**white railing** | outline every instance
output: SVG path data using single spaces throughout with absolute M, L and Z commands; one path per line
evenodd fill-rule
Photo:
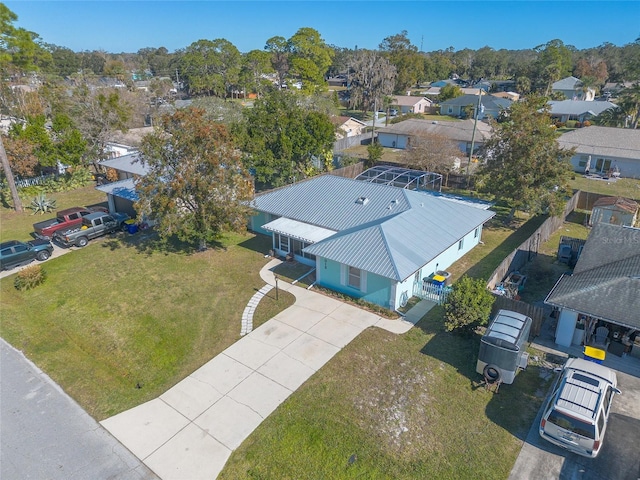
M 445 303 L 450 288 L 442 285 L 437 285 L 426 282 L 414 282 L 413 295 L 420 298 L 430 300 L 440 305 Z

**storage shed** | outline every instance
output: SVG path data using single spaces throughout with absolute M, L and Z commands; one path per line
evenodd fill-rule
M 533 319 L 525 315 L 510 310 L 499 310 L 482 338 L 477 362 L 476 371 L 486 377 L 488 369 L 499 372 L 499 378 L 502 383 L 512 384 L 519 368 L 526 368 L 528 357 L 526 347 Z
M 639 206 L 637 202 L 623 197 L 603 197 L 594 202 L 592 209 L 591 222 L 592 226 L 599 223 L 607 223 L 615 225 L 632 227 L 636 224 Z

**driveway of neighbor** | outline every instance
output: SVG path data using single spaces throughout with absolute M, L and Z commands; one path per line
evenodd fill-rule
M 14 268 L 10 270 L 4 270 L 0 271 L 0 279 L 1 279 L 18 272 L 30 265 L 46 263 L 47 259 L 44 263 L 39 261 L 35 260 L 29 264 Z M 63 248 L 59 246 L 54 243 L 52 243 L 54 249 L 52 254 L 49 260 L 60 256 L 72 251 L 72 248 Z
M 0 478 L 9 480 L 36 479 L 60 480 L 83 479 L 151 480 L 157 477 L 92 418 L 55 383 L 20 352 L 0 338 Z
M 567 451 L 544 440 L 539 436 L 538 427 L 544 406 L 540 410 L 530 430 L 508 480 L 550 479 L 571 480 L 600 480 L 605 479 L 628 480 L 640 480 L 640 456 L 637 449 L 640 444 L 640 377 L 617 371 L 618 385 L 623 394 L 614 398 L 611 412 L 602 450 L 596 459 L 585 458 Z
M 297 298 L 293 305 L 239 340 L 199 369 L 157 398 L 103 421 L 102 425 L 139 458 L 163 480 L 192 480 L 216 478 L 231 454 L 267 416 L 339 351 L 368 327 L 375 326 L 397 333 L 407 332 L 419 318 L 409 317 L 405 320 L 389 320 L 321 294 L 279 281 L 279 288 L 290 291 Z M 276 284 L 270 268 L 280 262 L 274 259 L 261 272 L 262 278 L 270 285 Z M 414 316 L 423 316 L 418 310 Z

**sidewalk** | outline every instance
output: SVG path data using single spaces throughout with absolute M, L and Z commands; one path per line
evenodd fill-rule
M 164 480 L 192 480 L 216 478 L 231 454 L 269 414 L 337 353 L 368 327 L 376 326 L 397 334 L 406 333 L 421 317 L 420 312 L 429 308 L 429 304 L 419 304 L 417 311 L 401 320 L 389 320 L 326 296 L 279 280 L 278 288 L 291 292 L 296 298 L 295 304 L 243 337 L 220 354 L 158 398 L 103 421 L 102 425 L 158 475 Z M 271 269 L 281 261 L 273 260 L 259 272 L 268 285 L 276 285 Z

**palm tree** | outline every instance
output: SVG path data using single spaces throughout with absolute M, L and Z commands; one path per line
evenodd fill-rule
M 624 113 L 626 118 L 625 127 L 637 129 L 640 121 L 640 83 L 636 83 L 628 88 L 623 89 L 620 93 L 618 99 L 618 104 L 620 108 Z

